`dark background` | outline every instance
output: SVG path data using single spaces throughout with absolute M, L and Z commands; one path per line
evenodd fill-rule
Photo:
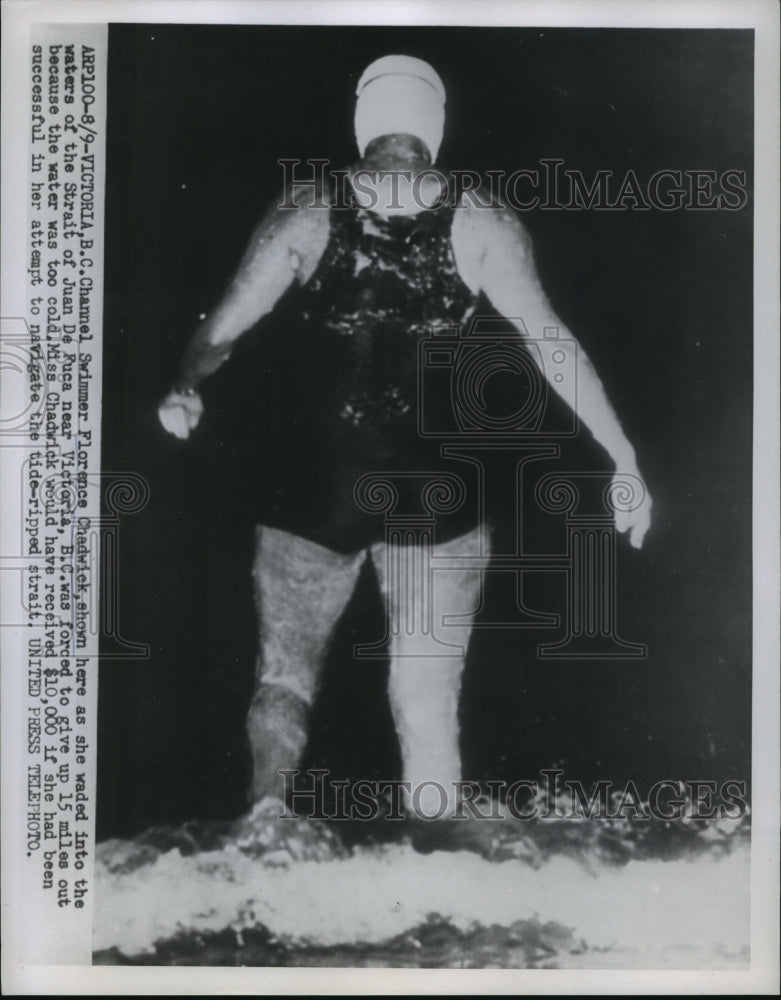
M 353 160 L 352 111 L 356 79 L 373 58 L 396 51 L 429 59 L 444 79 L 450 111 L 439 163 L 450 168 L 511 171 L 556 155 L 586 175 L 608 168 L 620 178 L 632 167 L 642 179 L 661 168 L 753 171 L 753 33 L 744 31 L 419 28 L 115 26 L 110 29 L 103 470 L 145 476 L 152 493 L 146 509 L 122 519 L 119 549 L 119 622 L 123 640 L 149 644 L 148 659 L 118 659 L 122 641 L 106 638 L 100 677 L 98 837 L 130 834 L 153 823 L 239 814 L 249 771 L 242 722 L 252 684 L 255 632 L 249 573 L 253 529 L 245 500 L 248 484 L 237 471 L 236 415 L 265 389 L 267 408 L 285 404 L 270 386 L 256 337 L 251 336 L 206 388 L 208 418 L 186 446 L 163 433 L 155 413 L 200 313 L 211 309 L 230 276 L 260 213 L 279 195 L 282 157 L 326 157 L 339 167 Z M 645 661 L 539 661 L 535 647 L 559 636 L 538 629 L 476 632 L 464 680 L 463 749 L 467 778 L 533 777 L 539 768 L 560 762 L 571 779 L 633 778 L 641 788 L 663 777 L 749 780 L 750 759 L 752 203 L 740 211 L 526 211 L 542 278 L 553 304 L 590 354 L 637 454 L 655 502 L 653 527 L 641 553 L 619 540 L 619 634 L 649 646 Z M 382 634 L 382 613 L 368 568 L 336 637 L 313 722 L 308 758 L 339 776 L 398 778 L 398 753 L 384 693 L 387 663 L 351 661 L 351 645 Z M 561 468 L 610 468 L 586 433 L 563 448 Z M 563 610 L 563 577 L 548 573 L 524 594 L 540 610 Z M 540 515 L 529 506 L 530 537 L 562 550 L 562 520 Z M 500 536 L 513 521 L 499 498 L 494 502 Z M 272 337 L 284 330 L 283 316 L 268 323 Z

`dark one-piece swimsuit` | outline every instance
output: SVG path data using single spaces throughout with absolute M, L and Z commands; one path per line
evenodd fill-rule
M 414 516 L 421 511 L 421 489 L 427 473 L 450 472 L 468 483 L 469 466 L 440 456 L 441 440 L 421 433 L 420 400 L 427 390 L 420 343 L 444 328 L 463 330 L 476 310 L 477 299 L 458 274 L 451 241 L 454 208 L 446 202 L 412 216 L 382 217 L 359 206 L 334 205 L 329 209 L 330 234 L 326 248 L 313 275 L 299 290 L 277 339 L 283 341 L 274 362 L 285 399 L 276 409 L 259 486 L 257 520 L 298 534 L 340 552 L 354 552 L 384 538 L 384 515 L 363 510 L 354 497 L 355 484 L 368 473 L 387 473 L 400 492 L 395 514 Z M 474 527 L 477 518 L 474 497 L 466 496 L 458 509 L 437 519 L 435 540 L 442 543 Z M 427 405 L 452 406 L 450 399 L 428 400 Z

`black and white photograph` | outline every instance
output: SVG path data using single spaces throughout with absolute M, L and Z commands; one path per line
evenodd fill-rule
M 161 2 L 115 18 L 104 3 L 105 78 L 93 105 L 88 46 L 34 43 L 26 313 L 4 307 L 4 369 L 23 371 L 42 401 L 22 456 L 25 547 L 4 565 L 30 616 L 23 675 L 27 777 L 26 855 L 54 908 L 91 907 L 90 971 L 115 976 L 172 966 L 202 970 L 449 970 L 560 974 L 558 992 L 592 991 L 580 974 L 633 973 L 599 988 L 632 993 L 648 974 L 665 973 L 659 992 L 719 991 L 696 974 L 733 974 L 731 990 L 743 993 L 774 947 L 756 849 L 777 839 L 777 737 L 771 700 L 777 696 L 776 494 L 757 465 L 768 454 L 767 480 L 777 474 L 777 365 L 777 314 L 756 291 L 775 287 L 756 248 L 777 256 L 777 191 L 763 216 L 757 170 L 767 105 L 756 103 L 760 32 L 779 41 L 766 4 L 749 5 L 757 22 L 702 17 L 592 18 L 582 2 L 528 15 L 523 4 L 434 19 L 412 3 L 361 17 L 249 3 L 222 20 Z M 36 78 L 44 93 L 40 157 L 43 201 L 36 206 Z M 490 990 L 554 989 L 553 980 L 518 978 Z M 458 990 L 421 977 L 401 991 Z M 765 889 L 777 883 L 777 855 L 767 851 Z M 92 216 L 92 170 L 103 233 Z

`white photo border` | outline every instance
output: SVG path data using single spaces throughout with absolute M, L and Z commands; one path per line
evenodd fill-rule
M 528 2 L 463 0 L 399 0 L 369 4 L 352 0 L 208 2 L 201 0 L 113 0 L 109 2 L 49 0 L 33 3 L 11 0 L 3 5 L 2 118 L 2 316 L 24 316 L 26 279 L 24 257 L 18 253 L 20 235 L 26 231 L 27 104 L 14 96 L 24 92 L 28 32 L 33 23 L 51 23 L 350 24 L 699 28 L 754 28 L 755 52 L 754 421 L 754 572 L 753 774 L 751 916 L 752 930 L 751 969 L 747 972 L 669 971 L 443 970 L 290 969 L 52 966 L 22 967 L 17 960 L 19 940 L 33 930 L 15 925 L 17 906 L 13 860 L 19 836 L 13 827 L 22 778 L 14 769 L 21 731 L 11 709 L 13 663 L 3 663 L 3 939 L 3 987 L 6 993 L 101 994 L 313 993 L 334 994 L 432 993 L 651 994 L 775 993 L 778 989 L 779 669 L 779 416 L 779 93 L 779 28 L 776 3 L 752 0 L 738 4 L 720 0 L 669 3 L 602 0 Z M 3 520 L 20 516 L 3 481 Z

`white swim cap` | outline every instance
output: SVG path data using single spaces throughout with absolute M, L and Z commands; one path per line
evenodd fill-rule
M 389 55 L 376 60 L 363 73 L 356 88 L 355 133 L 359 150 L 362 157 L 370 141 L 383 135 L 405 133 L 414 135 L 425 143 L 434 163 L 442 140 L 444 123 L 445 90 L 441 78 L 429 64 L 420 59 L 399 55 Z

